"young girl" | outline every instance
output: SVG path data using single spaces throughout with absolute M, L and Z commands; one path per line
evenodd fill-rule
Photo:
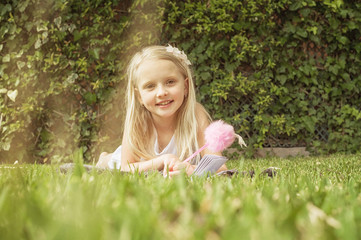
M 127 69 L 128 80 L 127 93 L 127 109 L 122 144 L 113 154 L 102 153 L 96 167 L 116 168 L 122 171 L 139 172 L 150 170 L 171 170 L 170 175 L 178 175 L 181 168 L 186 168 L 187 174 L 191 174 L 194 168 L 193 164 L 197 164 L 200 158 L 205 154 L 222 155 L 218 152 L 211 152 L 207 148 L 189 164 L 183 161 L 201 146 L 205 144 L 204 131 L 210 123 L 210 117 L 201 104 L 197 103 L 192 75 L 190 68 L 191 64 L 185 53 L 169 45 L 168 47 L 160 46 L 153 46 L 147 47 L 134 55 Z M 226 170 L 225 164 L 219 170 Z

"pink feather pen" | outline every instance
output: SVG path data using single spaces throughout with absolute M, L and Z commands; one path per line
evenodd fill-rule
M 199 149 L 184 161 L 184 162 L 188 162 L 189 161 L 198 154 L 206 148 L 207 148 L 214 152 L 221 152 L 227 148 L 234 142 L 235 138 L 238 138 L 238 143 L 242 146 L 246 146 L 246 145 L 241 136 L 235 134 L 233 126 L 230 125 L 225 123 L 221 120 L 212 123 L 207 127 L 205 133 L 204 132 L 206 144 Z

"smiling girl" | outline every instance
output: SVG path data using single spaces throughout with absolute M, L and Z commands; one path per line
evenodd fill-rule
M 204 145 L 204 131 L 210 123 L 210 118 L 203 106 L 196 101 L 195 89 L 190 67 L 191 64 L 184 52 L 171 46 L 150 46 L 135 54 L 130 63 L 127 70 L 128 81 L 127 92 L 127 109 L 122 144 L 113 154 L 102 153 L 96 167 L 106 167 L 123 171 L 140 172 L 150 170 L 161 170 L 167 167 L 173 170 L 171 174 L 178 174 L 180 169 L 186 167 L 188 175 L 192 173 L 193 168 L 191 164 L 197 164 L 200 158 L 205 154 L 222 155 L 206 149 L 190 164 L 182 161 L 192 154 L 195 150 Z

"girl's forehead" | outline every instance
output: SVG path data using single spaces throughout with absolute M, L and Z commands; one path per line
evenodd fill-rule
M 176 64 L 169 60 L 161 59 L 154 59 L 150 60 L 146 60 L 141 63 L 138 68 L 138 81 L 143 79 L 150 80 L 155 80 L 163 77 L 167 77 L 171 76 L 175 77 L 179 76 L 183 76 L 179 68 Z

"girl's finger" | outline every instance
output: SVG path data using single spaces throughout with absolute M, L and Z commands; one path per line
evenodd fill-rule
M 180 174 L 182 172 L 180 171 L 171 171 L 173 172 L 169 172 L 169 178 L 171 178 Z
M 170 171 L 173 171 L 175 167 L 176 166 L 178 166 L 176 165 L 180 163 L 180 162 L 178 158 L 175 158 L 171 160 L 170 165 L 169 164 Z
M 187 164 L 185 163 L 179 163 L 175 164 L 175 166 L 173 168 L 173 170 L 179 170 L 183 169 L 187 167 Z
M 168 165 L 166 162 L 164 163 L 163 174 L 165 176 L 167 176 L 168 169 Z
M 173 159 L 169 164 L 169 171 L 173 171 L 175 163 Z
M 195 167 L 194 166 L 190 164 L 186 169 L 186 172 L 189 177 L 194 171 Z

